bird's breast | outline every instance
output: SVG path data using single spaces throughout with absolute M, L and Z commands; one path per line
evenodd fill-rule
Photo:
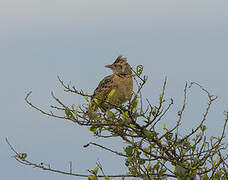
M 116 83 L 116 88 L 117 86 L 115 94 L 116 98 L 120 100 L 120 104 L 121 103 L 125 102 L 131 98 L 133 89 L 133 79 L 130 77 L 118 77 L 118 76 L 114 78 L 114 82 Z

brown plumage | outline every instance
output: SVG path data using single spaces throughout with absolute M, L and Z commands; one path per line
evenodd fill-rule
M 130 65 L 127 63 L 126 58 L 121 57 L 123 56 L 118 56 L 114 63 L 110 65 L 105 66 L 105 67 L 110 68 L 113 72 L 113 74 L 105 77 L 99 84 L 97 88 L 95 90 L 93 96 L 91 105 L 94 106 L 99 107 L 102 111 L 106 111 L 115 107 L 110 104 L 112 104 L 118 106 L 122 104 L 131 98 L 133 90 L 133 84 L 132 73 Z

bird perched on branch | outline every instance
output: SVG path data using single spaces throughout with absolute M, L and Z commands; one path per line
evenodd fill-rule
M 123 56 L 118 56 L 114 63 L 110 65 L 107 65 L 104 67 L 109 68 L 112 70 L 113 74 L 105 77 L 99 84 L 97 88 L 96 88 L 92 97 L 91 106 L 94 111 L 98 106 L 102 111 L 106 111 L 122 104 L 131 98 L 133 90 L 133 82 L 131 66 L 128 64 L 126 58 L 122 57 Z

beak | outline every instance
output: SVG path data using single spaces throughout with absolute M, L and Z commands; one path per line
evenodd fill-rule
M 109 68 L 110 68 L 111 70 L 112 66 L 113 65 L 107 65 L 104 67 Z

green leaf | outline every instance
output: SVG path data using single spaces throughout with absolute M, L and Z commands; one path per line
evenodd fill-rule
M 18 154 L 12 157 L 20 158 L 18 159 L 25 160 L 27 157 L 27 153 L 20 153 Z
M 77 116 L 77 109 L 75 109 L 75 116 Z
M 128 125 L 133 129 L 135 128 L 135 125 L 133 124 Z
M 148 164 L 147 167 L 148 170 L 151 171 L 153 170 L 152 165 L 153 164 Z
M 93 173 L 96 175 L 97 175 L 98 169 L 98 167 L 97 167 L 93 169 Z
M 92 127 L 88 127 L 88 128 L 91 132 L 95 133 L 98 127 L 96 126 L 90 126 Z
M 130 163 L 128 158 L 126 159 L 125 160 L 125 165 L 128 167 Z
M 199 160 L 198 156 L 197 158 L 196 156 L 193 160 L 193 162 L 195 165 L 198 164 Z
M 149 146 L 145 148 L 144 147 L 144 151 L 147 151 L 145 152 L 150 153 L 151 150 L 151 146 Z
M 185 173 L 187 173 L 186 169 L 178 165 L 177 165 L 175 169 L 176 171 L 177 176 L 181 177 L 185 177 L 187 174 Z
M 217 160 L 217 164 L 221 163 L 220 162 L 220 157 L 218 155 Z
M 132 156 L 133 155 L 133 151 L 134 147 L 130 146 L 128 146 L 124 149 L 125 151 L 127 156 Z
M 163 175 L 167 170 L 163 168 L 164 169 L 161 169 L 158 173 L 158 174 L 161 178 Z
M 209 180 L 209 178 L 207 174 L 203 175 L 202 178 L 201 176 L 202 180 Z
M 89 178 L 87 179 L 92 180 L 96 180 L 96 177 L 91 175 L 87 177 Z
M 116 89 L 112 89 L 108 95 L 107 98 L 109 101 L 110 99 L 113 95 L 115 93 Z
M 211 136 L 210 139 L 210 141 L 212 141 L 217 138 L 213 136 Z
M 187 151 L 185 151 L 187 150 L 181 147 L 181 154 L 184 155 L 185 155 Z
M 203 132 L 207 129 L 205 125 L 201 125 L 200 128 L 202 132 L 203 130 Z
M 162 102 L 163 97 L 161 93 L 159 95 L 159 103 L 163 103 Z
M 107 116 L 108 119 L 112 119 L 115 118 L 115 114 L 113 112 L 109 111 L 106 112 Z
M 157 109 L 153 108 L 151 113 L 152 113 L 153 116 L 157 115 L 156 114 L 156 110 Z
M 214 159 L 213 164 L 213 168 L 216 164 L 216 161 Z
M 140 159 L 139 158 L 138 163 L 141 165 L 145 164 L 146 160 L 145 162 L 145 159 Z
M 65 113 L 67 117 L 67 118 L 72 119 L 73 118 L 73 114 L 72 113 L 69 109 L 65 109 Z
M 165 131 L 166 129 L 166 125 L 164 121 L 163 128 Z
M 88 92 L 86 92 L 84 93 L 85 97 L 85 100 L 88 101 Z
M 174 134 L 169 132 L 165 135 L 165 139 L 170 143 L 172 142 L 170 142 L 172 139 L 173 135 Z M 168 129 L 167 130 L 168 132 Z
M 137 173 L 137 169 L 134 167 L 130 167 L 132 168 L 129 168 L 130 173 L 136 176 Z
M 158 162 L 154 165 L 154 169 L 158 171 L 160 167 L 159 162 Z
M 143 131 L 147 138 L 149 139 L 153 139 L 154 136 L 156 136 L 156 132 L 152 131 L 149 131 L 145 129 Z
M 204 148 L 206 148 L 207 143 L 205 141 L 203 144 Z
M 99 102 L 97 98 L 94 98 L 93 100 L 98 106 L 99 104 Z
M 99 119 L 99 117 L 97 117 L 101 114 L 97 113 L 90 112 L 89 114 L 88 114 L 90 119 L 95 120 Z
M 178 116 L 181 116 L 182 112 L 181 110 L 178 110 L 177 114 L 178 112 Z
M 136 68 L 136 72 L 139 77 L 142 73 L 143 71 L 143 65 L 138 65 Z
M 228 108 L 225 112 L 225 115 L 228 119 Z
M 123 117 L 127 117 L 128 115 L 128 111 L 123 111 Z
M 139 103 L 138 99 L 135 99 L 132 105 L 133 106 L 132 110 L 135 112 L 137 111 L 138 101 Z
M 105 180 L 109 180 L 111 179 L 107 176 L 103 178 L 105 178 Z

